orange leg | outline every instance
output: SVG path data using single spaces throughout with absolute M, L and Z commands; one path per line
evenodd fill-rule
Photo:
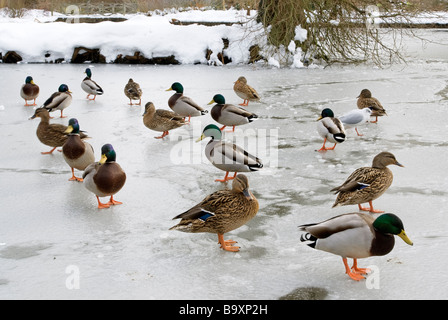
M 236 241 L 230 240 L 224 240 L 224 238 L 223 234 L 219 234 L 218 232 L 218 240 L 220 245 L 223 250 L 235 252 L 239 251 L 239 248 L 241 247 L 235 246 L 232 245 L 236 243 Z
M 34 98 L 34 103 L 32 104 L 28 104 L 27 100 L 25 100 L 25 105 L 23 106 L 35 106 L 36 105 L 35 100 Z
M 136 104 L 140 106 L 141 104 L 141 99 L 140 99 L 138 104 Z
M 87 96 L 87 100 L 88 98 L 91 102 L 92 101 L 96 99 L 96 95 L 95 94 L 93 99 L 91 99 L 89 98 L 90 94 Z
M 318 150 L 316 151 L 321 151 L 334 150 L 336 145 L 336 142 L 333 147 L 329 148 L 326 148 L 325 146 L 327 139 L 328 138 L 324 138 L 324 142 L 322 147 Z
M 113 194 L 110 198 L 109 202 L 106 204 L 111 205 L 119 205 L 123 203 L 118 201 L 117 201 L 113 199 Z
M 358 204 L 359 210 L 364 211 L 368 211 L 372 213 L 383 213 L 385 212 L 381 210 L 377 210 L 373 208 L 373 206 L 372 201 L 369 201 L 369 206 L 370 206 L 369 208 L 365 207 L 362 207 L 361 204 Z
M 224 126 L 219 129 L 222 131 L 223 131 L 223 129 L 227 126 Z
M 81 178 L 79 178 L 75 176 L 74 172 L 74 168 L 71 168 L 72 172 L 72 177 L 68 180 L 71 181 L 77 181 L 81 182 L 84 180 Z
M 89 99 L 90 95 L 89 93 L 86 98 L 87 99 Z
M 68 116 L 63 116 L 63 110 L 61 110 L 61 114 L 60 118 L 65 118 Z
M 378 116 L 375 117 L 377 118 L 373 121 L 369 121 L 372 123 L 377 123 L 378 121 Z
M 245 100 L 245 98 L 242 104 L 240 104 L 238 105 L 244 106 L 248 106 L 249 100 Z
M 98 209 L 108 208 L 111 206 L 107 203 L 101 203 L 99 198 L 100 197 L 96 196 L 98 203 Z
M 358 136 L 363 136 L 363 134 L 360 134 L 357 129 L 356 127 L 355 130 Z
M 52 154 L 53 152 L 57 147 L 54 147 L 53 149 L 47 152 L 41 152 L 41 154 Z
M 188 116 L 188 121 L 186 116 L 185 118 L 184 121 L 185 119 L 185 124 L 190 124 L 191 120 L 191 116 L 192 115 Z
M 133 105 L 131 98 L 130 101 L 129 105 Z
M 353 259 L 353 265 L 351 270 L 355 273 L 360 274 L 366 274 L 372 271 L 368 268 L 358 268 L 357 263 L 357 259 Z
M 161 139 L 168 135 L 169 135 L 169 131 L 164 131 L 162 135 L 158 137 L 154 137 L 154 138 L 159 139 Z
M 217 179 L 214 181 L 219 182 L 226 182 L 230 180 L 232 180 L 236 177 L 237 173 L 238 172 L 235 172 L 233 177 L 228 177 L 229 173 L 227 170 L 225 177 L 223 178 L 225 179 Z
M 361 280 L 365 278 L 362 275 L 352 272 L 349 267 L 347 262 L 347 258 L 342 258 L 345 267 L 346 273 L 350 278 L 356 281 L 360 281 Z M 355 259 L 354 260 L 355 262 Z

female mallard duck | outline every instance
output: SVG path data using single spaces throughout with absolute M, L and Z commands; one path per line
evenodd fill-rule
M 178 224 L 170 228 L 170 230 L 177 230 L 185 232 L 194 233 L 206 232 L 218 234 L 218 239 L 222 249 L 229 251 L 239 251 L 239 246 L 233 246 L 237 241 L 229 240 L 224 240 L 224 234 L 236 229 L 245 224 L 257 214 L 259 207 L 258 201 L 249 189 L 249 183 L 247 177 L 239 173 L 233 181 L 232 190 L 223 190 L 217 191 L 204 198 L 201 202 L 185 212 L 172 219 L 182 219 Z
M 394 234 L 403 239 L 408 245 L 414 245 L 406 234 L 401 219 L 392 213 L 388 213 L 381 215 L 375 219 L 372 215 L 363 213 L 348 213 L 340 215 L 319 223 L 307 224 L 299 226 L 301 231 L 308 232 L 300 237 L 301 242 L 307 241 L 309 246 L 316 249 L 332 253 L 341 256 L 345 267 L 346 273 L 354 280 L 358 281 L 365 278 L 361 275 L 368 273 L 369 269 L 358 268 L 357 263 L 357 259 L 375 256 L 383 256 L 389 253 L 393 249 L 395 241 Z M 353 258 L 353 264 L 352 269 L 350 269 L 347 262 L 347 258 Z
M 111 144 L 106 144 L 102 146 L 101 153 L 101 161 L 90 164 L 85 170 L 82 177 L 84 186 L 90 191 L 95 194 L 98 202 L 98 209 L 108 208 L 112 205 L 117 205 L 123 203 L 113 199 L 113 196 L 124 186 L 126 179 L 126 175 L 122 168 L 116 161 L 116 152 Z M 101 203 L 99 197 L 106 197 L 110 196 L 109 202 L 105 203 Z
M 220 94 L 216 94 L 213 98 L 208 104 L 216 103 L 211 110 L 211 117 L 217 122 L 224 125 L 221 129 L 222 130 L 227 126 L 233 126 L 233 131 L 235 130 L 235 126 L 242 125 L 249 123 L 258 118 L 256 114 L 249 112 L 242 108 L 236 106 L 232 104 L 226 104 L 224 96 Z
M 124 89 L 124 94 L 128 97 L 130 101 L 129 105 L 133 105 L 132 100 L 139 100 L 139 103 L 135 104 L 137 105 L 141 105 L 142 90 L 137 82 L 134 82 L 132 78 L 130 78 Z
M 36 106 L 36 98 L 38 97 L 40 89 L 38 85 L 34 83 L 32 76 L 28 76 L 25 81 L 25 83 L 21 88 L 20 93 L 21 97 L 25 100 L 25 106 Z M 28 104 L 27 100 L 34 100 L 34 104 Z
M 156 109 L 152 102 L 148 102 L 145 106 L 145 110 L 143 114 L 143 122 L 146 127 L 152 130 L 157 131 L 164 132 L 161 136 L 154 138 L 159 139 L 163 138 L 170 133 L 168 131 L 177 128 L 185 124 L 184 118 L 169 110 Z
M 247 84 L 247 80 L 244 76 L 240 76 L 234 84 L 233 90 L 238 96 L 244 100 L 242 104 L 239 105 L 244 106 L 248 106 L 250 100 L 251 101 L 258 101 L 260 100 L 260 96 L 254 88 Z
M 82 182 L 84 180 L 75 176 L 74 169 L 85 170 L 88 165 L 92 164 L 95 160 L 93 147 L 87 142 L 82 140 L 80 134 L 80 128 L 78 120 L 73 118 L 69 120 L 69 124 L 65 133 L 68 133 L 68 137 L 62 148 L 63 156 L 66 162 L 70 167 L 72 172 L 72 176 L 68 181 L 78 181 Z
M 53 93 L 45 102 L 41 108 L 44 108 L 50 111 L 60 110 L 61 114 L 60 118 L 64 118 L 67 116 L 63 116 L 63 110 L 69 106 L 71 104 L 72 100 L 71 92 L 66 84 L 61 84 L 59 87 L 58 92 Z
M 190 123 L 191 117 L 195 117 L 199 116 L 204 115 L 209 112 L 208 111 L 199 106 L 195 101 L 188 97 L 183 95 L 184 90 L 183 86 L 178 82 L 174 82 L 170 88 L 165 91 L 170 91 L 172 90 L 177 91 L 168 99 L 168 104 L 171 109 L 179 115 L 184 117 L 188 117 L 187 123 Z
M 376 120 L 370 122 L 375 123 L 378 121 L 378 116 L 380 116 L 387 115 L 386 111 L 379 101 L 379 100 L 373 97 L 371 91 L 367 89 L 363 89 L 358 97 L 357 104 L 358 108 L 361 109 L 368 108 L 368 107 L 372 108 L 372 113 L 371 115 L 376 117 Z
M 341 143 L 345 141 L 345 131 L 344 127 L 340 119 L 334 117 L 334 114 L 332 110 L 328 108 L 322 109 L 321 116 L 317 119 L 318 121 L 317 126 L 317 130 L 319 134 L 324 140 L 323 146 L 317 151 L 333 150 L 337 143 Z M 334 146 L 330 148 L 326 148 L 325 145 L 327 141 L 334 143 Z
M 221 141 L 222 134 L 221 130 L 214 124 L 210 124 L 205 127 L 201 136 L 197 141 L 200 141 L 207 137 L 211 137 L 211 139 L 208 143 L 205 149 L 205 153 L 208 160 L 217 168 L 226 172 L 224 179 L 216 179 L 215 181 L 225 182 L 234 179 L 238 172 L 248 172 L 257 171 L 263 167 L 263 165 L 260 159 L 250 154 L 240 147 L 232 143 Z M 233 177 L 228 177 L 229 172 L 235 172 Z
M 372 113 L 372 109 L 369 106 L 368 108 L 352 110 L 345 114 L 338 118 L 340 119 L 343 124 L 345 129 L 350 128 L 355 128 L 355 130 L 358 136 L 362 136 L 364 135 L 359 133 L 357 127 L 368 122 Z
M 393 154 L 389 152 L 382 152 L 374 157 L 371 167 L 362 167 L 355 170 L 346 180 L 342 185 L 332 189 L 338 195 L 333 207 L 345 205 L 353 205 L 357 204 L 360 210 L 373 212 L 374 213 L 380 213 L 385 212 L 373 209 L 372 201 L 380 197 L 390 186 L 393 180 L 393 175 L 391 170 L 386 167 L 389 165 L 396 165 L 402 167 L 404 166 L 398 162 Z M 369 202 L 370 208 L 362 207 L 360 204 Z
M 41 119 L 36 131 L 36 134 L 40 142 L 48 146 L 53 147 L 52 151 L 46 152 L 40 152 L 43 154 L 51 154 L 57 147 L 61 147 L 64 145 L 68 138 L 66 131 L 68 127 L 64 125 L 60 124 L 50 124 L 50 118 L 49 111 L 44 108 L 36 108 L 34 115 L 29 118 L 30 120 L 40 116 Z M 80 131 L 80 138 L 82 139 L 89 138 L 86 134 Z
M 92 75 L 91 69 L 87 68 L 85 71 L 86 76 L 81 83 L 81 88 L 88 94 L 86 98 L 87 99 L 91 100 L 95 100 L 96 96 L 98 95 L 102 95 L 104 92 L 102 88 L 93 80 L 91 79 Z M 93 99 L 89 99 L 90 95 L 94 95 Z

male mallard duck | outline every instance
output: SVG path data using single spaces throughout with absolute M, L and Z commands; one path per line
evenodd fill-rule
M 318 121 L 317 126 L 317 130 L 319 134 L 324 140 L 323 146 L 317 151 L 333 150 L 337 143 L 341 143 L 345 141 L 345 131 L 344 127 L 340 119 L 334 117 L 334 114 L 332 110 L 328 108 L 322 109 L 321 116 L 317 119 Z M 329 148 L 324 147 L 327 141 L 334 143 L 334 147 Z
M 133 105 L 132 100 L 139 100 L 139 103 L 135 104 L 137 105 L 141 105 L 142 90 L 137 82 L 134 82 L 132 78 L 130 78 L 124 89 L 124 94 L 128 97 L 130 101 L 129 105 Z
M 61 84 L 59 87 L 58 92 L 53 93 L 45 102 L 41 108 L 44 108 L 50 111 L 60 110 L 61 112 L 61 118 L 65 118 L 65 116 L 63 116 L 63 110 L 69 106 L 71 104 L 72 100 L 71 92 L 66 84 Z
M 239 251 L 239 246 L 232 246 L 237 241 L 229 240 L 224 240 L 224 234 L 236 229 L 245 224 L 255 216 L 259 209 L 259 205 L 257 200 L 249 189 L 249 183 L 247 177 L 242 174 L 238 174 L 232 184 L 232 190 L 223 190 L 217 191 L 204 198 L 201 202 L 185 212 L 172 219 L 182 219 L 178 224 L 170 228 L 170 230 L 177 230 L 185 232 L 194 233 L 206 232 L 218 234 L 218 239 L 222 249 L 229 251 Z
M 377 117 L 375 121 L 370 121 L 375 124 L 378 120 L 378 116 L 380 116 L 387 115 L 386 111 L 379 101 L 379 100 L 373 97 L 371 91 L 367 89 L 363 89 L 358 97 L 357 104 L 358 108 L 361 109 L 368 108 L 368 107 L 372 108 L 372 116 L 373 116 Z
M 333 207 L 345 205 L 353 205 L 357 204 L 360 210 L 380 213 L 385 212 L 373 209 L 372 201 L 381 196 L 390 186 L 393 180 L 393 175 L 391 170 L 386 167 L 389 165 L 396 165 L 402 167 L 404 166 L 398 162 L 393 154 L 389 152 L 382 152 L 374 157 L 371 167 L 362 167 L 355 170 L 346 180 L 342 185 L 332 189 L 338 195 Z M 369 202 L 370 208 L 362 207 L 360 204 Z
M 242 148 L 232 143 L 221 141 L 222 134 L 221 130 L 214 124 L 210 124 L 205 127 L 201 136 L 197 141 L 200 141 L 207 137 L 211 137 L 211 139 L 208 143 L 205 149 L 205 153 L 208 160 L 216 167 L 221 170 L 226 171 L 226 174 L 223 180 L 218 179 L 214 181 L 225 182 L 229 180 L 234 179 L 238 172 L 246 172 L 257 171 L 263 167 L 261 160 L 250 154 Z M 229 172 L 235 172 L 234 177 L 228 177 Z
M 50 115 L 48 110 L 44 108 L 36 108 L 34 115 L 29 118 L 31 120 L 40 117 L 41 119 L 36 131 L 36 134 L 40 142 L 54 148 L 48 152 L 40 152 L 43 154 L 50 154 L 58 147 L 62 147 L 67 140 L 69 136 L 65 132 L 68 127 L 64 125 L 60 124 L 50 124 Z M 80 131 L 80 138 L 82 139 L 89 138 L 86 134 Z
M 74 172 L 74 168 L 81 170 L 85 170 L 86 167 L 95 161 L 94 152 L 93 147 L 87 142 L 82 140 L 80 134 L 80 128 L 78 120 L 74 118 L 69 120 L 69 124 L 65 133 L 69 134 L 67 139 L 62 148 L 63 156 L 66 162 L 70 167 L 72 172 L 72 176 L 68 181 L 78 181 L 82 182 L 84 180 L 75 176 Z
M 116 161 L 116 152 L 111 144 L 106 144 L 102 146 L 101 153 L 101 161 L 90 164 L 85 170 L 82 177 L 84 186 L 90 191 L 95 194 L 98 202 L 98 209 L 108 208 L 112 205 L 117 205 L 123 203 L 113 199 L 113 195 L 117 193 L 124 186 L 126 179 L 126 175 L 122 168 Z M 99 197 L 106 197 L 110 195 L 110 199 L 108 203 L 101 203 Z
M 81 83 L 81 88 L 88 94 L 86 98 L 87 99 L 91 100 L 95 100 L 96 96 L 98 95 L 102 95 L 104 92 L 102 88 L 93 80 L 91 79 L 92 75 L 91 69 L 87 68 L 85 71 L 86 76 Z M 90 95 L 93 95 L 94 97 L 93 99 L 89 99 Z
M 356 132 L 358 136 L 362 136 L 363 134 L 358 133 L 357 126 L 358 126 L 367 122 L 368 122 L 372 113 L 372 110 L 369 106 L 368 108 L 352 110 L 345 114 L 338 118 L 340 119 L 343 124 L 345 129 L 354 127 Z
M 389 253 L 393 249 L 395 241 L 394 234 L 403 239 L 408 245 L 414 245 L 406 234 L 401 219 L 392 213 L 388 213 L 381 215 L 375 219 L 372 215 L 363 213 L 348 213 L 340 215 L 319 223 L 307 224 L 299 226 L 301 231 L 308 232 L 300 237 L 301 242 L 308 241 L 310 247 L 335 254 L 341 256 L 347 273 L 349 277 L 357 281 L 365 278 L 361 275 L 368 273 L 369 269 L 358 268 L 357 263 L 357 259 L 375 256 L 383 256 Z M 347 258 L 353 258 L 353 265 L 351 271 L 348 265 Z
M 244 100 L 242 104 L 239 105 L 244 106 L 248 106 L 250 100 L 251 101 L 259 101 L 260 97 L 256 90 L 254 88 L 247 84 L 247 80 L 244 76 L 240 76 L 234 84 L 233 90 L 238 96 Z
M 165 91 L 170 91 L 172 90 L 177 91 L 168 99 L 168 104 L 171 109 L 179 115 L 184 117 L 188 117 L 188 124 L 192 117 L 204 115 L 209 112 L 208 111 L 199 106 L 195 101 L 188 97 L 183 95 L 184 90 L 183 86 L 178 82 L 174 82 L 170 88 Z
M 173 112 L 168 110 L 156 109 L 152 102 L 148 102 L 145 106 L 145 110 L 143 114 L 143 122 L 146 127 L 152 130 L 163 132 L 161 136 L 154 138 L 158 139 L 162 138 L 169 134 L 169 130 L 177 128 L 184 125 L 185 121 L 183 117 Z
M 38 97 L 40 89 L 39 86 L 35 84 L 32 77 L 28 76 L 25 81 L 25 85 L 22 85 L 20 93 L 21 97 L 25 100 L 25 106 L 36 106 L 36 98 Z M 30 100 L 34 100 L 34 104 L 28 104 L 27 101 Z
M 226 104 L 224 96 L 220 94 L 216 94 L 213 98 L 208 104 L 216 103 L 211 110 L 211 115 L 214 120 L 220 124 L 225 125 L 220 129 L 223 130 L 227 126 L 233 126 L 233 131 L 235 130 L 235 126 L 242 125 L 249 123 L 258 118 L 256 114 L 249 112 L 242 108 L 236 106 L 232 104 Z

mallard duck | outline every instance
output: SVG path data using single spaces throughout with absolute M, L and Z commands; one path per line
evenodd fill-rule
M 60 118 L 64 118 L 67 116 L 63 116 L 63 110 L 69 106 L 71 104 L 72 100 L 71 92 L 66 84 L 61 84 L 59 87 L 58 92 L 53 93 L 45 102 L 41 107 L 46 109 L 50 111 L 51 112 L 56 110 L 60 110 L 61 114 Z
M 189 97 L 183 95 L 184 90 L 183 86 L 179 82 L 175 82 L 165 91 L 170 91 L 172 90 L 177 91 L 168 99 L 168 104 L 171 109 L 179 115 L 184 117 L 188 117 L 187 123 L 190 123 L 191 117 L 195 117 L 199 116 L 204 115 L 209 111 L 205 110 Z
M 38 97 L 40 89 L 38 85 L 34 83 L 33 79 L 31 76 L 27 76 L 26 81 L 25 79 L 25 84 L 22 85 L 20 92 L 21 97 L 25 100 L 25 106 L 36 106 L 36 98 Z M 34 100 L 34 104 L 28 104 L 27 100 Z
M 220 94 L 216 94 L 213 98 L 208 104 L 216 103 L 211 110 L 211 117 L 217 122 L 225 126 L 220 129 L 223 130 L 227 126 L 233 126 L 233 131 L 235 130 L 235 126 L 243 125 L 251 122 L 258 118 L 257 115 L 237 106 L 230 104 L 226 104 L 224 96 Z
M 318 151 L 334 150 L 336 144 L 344 142 L 346 137 L 345 131 L 344 127 L 340 119 L 334 117 L 334 114 L 332 110 L 328 108 L 322 109 L 321 116 L 317 119 L 318 121 L 317 126 L 317 130 L 319 134 L 324 140 L 323 146 Z M 326 148 L 325 145 L 327 141 L 334 143 L 334 146 L 330 148 Z
M 82 140 L 80 134 L 80 128 L 78 120 L 74 118 L 69 120 L 67 130 L 64 132 L 68 134 L 68 137 L 62 148 L 63 156 L 66 162 L 70 167 L 72 172 L 72 176 L 68 181 L 78 181 L 82 182 L 83 179 L 75 176 L 74 169 L 83 170 L 89 165 L 95 161 L 94 152 L 93 147 L 87 142 Z
M 224 240 L 224 234 L 236 229 L 245 224 L 257 214 L 259 207 L 258 201 L 249 189 L 249 185 L 248 178 L 242 174 L 238 174 L 232 184 L 232 190 L 220 190 L 215 192 L 204 198 L 201 202 L 185 212 L 173 218 L 182 220 L 177 224 L 169 229 L 192 233 L 196 233 L 205 232 L 218 234 L 218 240 L 221 248 L 227 251 L 239 251 L 239 247 L 233 245 L 237 241 L 229 240 Z
M 242 148 L 232 143 L 226 142 L 221 140 L 222 134 L 221 130 L 215 124 L 210 124 L 205 127 L 201 136 L 196 142 L 200 141 L 207 137 L 211 137 L 211 139 L 208 143 L 205 149 L 205 154 L 208 160 L 217 168 L 226 172 L 224 179 L 216 179 L 215 181 L 225 182 L 234 179 L 238 172 L 248 172 L 257 171 L 263 167 L 263 165 L 260 159 L 250 154 Z M 233 177 L 229 177 L 229 172 L 235 172 Z
M 363 136 L 363 134 L 360 134 L 357 128 L 359 125 L 364 124 L 369 121 L 370 117 L 372 113 L 372 110 L 369 106 L 368 108 L 351 110 L 345 114 L 338 118 L 340 119 L 343 124 L 345 129 L 350 128 L 355 128 L 355 130 L 358 136 Z
M 137 82 L 134 82 L 132 78 L 130 78 L 124 89 L 124 94 L 128 97 L 130 101 L 129 105 L 133 105 L 132 100 L 139 100 L 139 103 L 135 104 L 137 105 L 141 105 L 142 90 Z
M 48 146 L 53 147 L 53 149 L 48 152 L 40 152 L 43 154 L 51 154 L 58 147 L 62 147 L 68 139 L 68 135 L 65 132 L 68 127 L 64 125 L 60 124 L 50 124 L 50 115 L 48 110 L 44 108 L 36 108 L 34 115 L 29 118 L 31 120 L 40 117 L 41 119 L 36 131 L 36 134 L 40 142 Z M 80 132 L 80 138 L 83 139 L 88 138 L 87 134 Z
M 375 123 L 378 121 L 378 116 L 380 116 L 387 115 L 386 111 L 382 105 L 379 101 L 379 100 L 373 97 L 371 91 L 367 89 L 363 89 L 358 97 L 357 104 L 358 108 L 361 109 L 368 108 L 368 107 L 372 108 L 372 113 L 371 115 L 376 117 L 376 120 L 370 122 Z
M 373 209 L 372 201 L 380 197 L 390 186 L 393 180 L 393 175 L 391 170 L 386 166 L 394 164 L 401 167 L 405 167 L 398 162 L 393 154 L 389 152 L 382 152 L 374 157 L 371 167 L 362 167 L 355 170 L 346 180 L 342 185 L 332 189 L 337 195 L 337 197 L 333 207 L 346 205 L 353 205 L 357 204 L 360 210 L 367 211 L 374 213 L 380 213 L 385 212 Z M 369 202 L 370 207 L 368 208 L 362 207 L 361 204 Z
M 152 102 L 148 102 L 145 106 L 145 110 L 143 114 L 143 122 L 146 127 L 152 130 L 157 131 L 164 132 L 161 136 L 154 138 L 159 139 L 163 138 L 170 133 L 168 131 L 177 128 L 184 125 L 185 121 L 183 117 L 173 112 L 168 110 L 158 109 L 157 110 Z
M 113 199 L 113 195 L 120 191 L 124 185 L 126 180 L 126 175 L 122 168 L 116 161 L 116 152 L 111 144 L 106 144 L 102 146 L 101 153 L 101 161 L 90 164 L 85 170 L 82 176 L 84 186 L 90 191 L 95 194 L 98 202 L 98 209 L 108 208 L 112 205 L 118 205 L 123 203 Z M 109 202 L 105 203 L 101 203 L 99 197 L 106 197 L 110 196 Z
M 81 83 L 81 88 L 88 94 L 86 98 L 87 99 L 91 100 L 95 100 L 97 95 L 102 95 L 104 92 L 102 88 L 93 80 L 91 79 L 92 75 L 91 69 L 87 68 L 85 71 L 86 76 Z M 94 95 L 93 99 L 89 99 L 90 95 Z
M 354 280 L 358 281 L 365 278 L 361 275 L 368 273 L 370 270 L 357 267 L 357 259 L 375 256 L 383 256 L 389 253 L 393 249 L 395 241 L 394 234 L 403 239 L 408 245 L 414 245 L 406 234 L 401 219 L 394 214 L 390 213 L 383 214 L 375 219 L 372 215 L 363 213 L 348 213 L 339 215 L 325 221 L 318 223 L 307 224 L 299 226 L 300 230 L 308 232 L 300 237 L 301 242 L 309 242 L 308 245 L 312 248 L 332 253 L 341 256 L 345 267 L 346 273 Z M 347 258 L 353 258 L 353 267 L 350 269 L 347 262 Z
M 234 84 L 233 90 L 238 96 L 244 100 L 242 104 L 239 105 L 244 106 L 248 106 L 250 100 L 251 101 L 258 101 L 260 100 L 260 96 L 254 88 L 247 84 L 247 80 L 244 76 L 240 76 Z

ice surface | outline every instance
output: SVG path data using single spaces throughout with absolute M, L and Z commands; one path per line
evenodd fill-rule
M 271 299 L 305 297 L 336 299 L 448 299 L 446 265 L 448 259 L 447 188 L 446 162 L 448 151 L 445 135 L 446 128 L 448 54 L 431 48 L 405 65 L 382 69 L 366 66 L 334 67 L 309 69 L 273 68 L 262 65 L 214 67 L 205 65 L 153 66 L 92 65 L 93 79 L 103 87 L 105 94 L 89 102 L 80 86 L 87 65 L 62 65 L 40 64 L 0 65 L 0 105 L 5 107 L 0 113 L 0 200 L 0 299 L 228 299 Z M 264 154 L 265 169 L 248 174 L 251 187 L 260 204 L 260 211 L 253 220 L 225 236 L 238 241 L 242 251 L 235 253 L 221 251 L 214 234 L 189 234 L 167 230 L 177 222 L 170 219 L 192 206 L 212 192 L 226 186 L 213 180 L 223 177 L 223 173 L 208 163 L 203 153 L 206 142 L 194 143 L 204 126 L 214 122 L 209 115 L 194 119 L 189 127 L 174 130 L 164 141 L 153 139 L 158 133 L 145 128 L 142 119 L 143 107 L 130 106 L 122 90 L 130 77 L 142 85 L 144 103 L 151 101 L 159 108 L 168 109 L 167 102 L 171 93 L 165 91 L 175 80 L 183 83 L 186 93 L 205 108 L 215 93 L 222 93 L 230 103 L 242 103 L 231 88 L 241 74 L 262 95 L 261 103 L 250 103 L 247 108 L 260 116 L 258 120 L 224 137 L 241 141 L 256 141 L 255 152 Z M 392 152 L 405 167 L 392 167 L 394 182 L 388 191 L 374 203 L 376 207 L 401 216 L 408 235 L 415 244 L 411 247 L 397 238 L 394 250 L 388 256 L 363 259 L 358 264 L 379 270 L 379 288 L 368 288 L 369 281 L 354 282 L 345 275 L 340 257 L 311 249 L 299 241 L 298 225 L 320 221 L 338 214 L 356 211 L 355 205 L 330 209 L 335 197 L 330 191 L 358 167 L 370 165 L 373 157 L 383 149 Z M 111 142 L 117 151 L 117 160 L 127 173 L 127 183 L 115 197 L 122 205 L 103 210 L 97 210 L 95 197 L 79 183 L 67 181 L 71 174 L 59 151 L 50 156 L 39 153 L 50 149 L 38 141 L 35 133 L 39 120 L 28 120 L 35 110 L 25 106 L 18 92 L 27 75 L 31 75 L 41 88 L 38 104 L 42 104 L 63 82 L 73 91 L 74 103 L 64 111 L 66 119 L 54 118 L 53 122 L 67 124 L 69 117 L 77 117 L 82 130 L 88 131 L 97 159 L 102 145 Z M 366 87 L 383 102 L 388 114 L 376 123 L 362 126 L 363 138 L 349 130 L 347 141 L 327 153 L 317 153 L 323 141 L 316 132 L 315 121 L 324 107 L 331 107 L 338 116 L 354 108 L 358 94 Z

